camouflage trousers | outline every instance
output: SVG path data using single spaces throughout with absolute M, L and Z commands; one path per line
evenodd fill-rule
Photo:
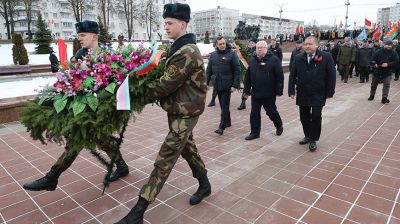
M 70 167 L 79 154 L 79 151 L 68 151 L 68 143 L 63 153 L 58 159 L 55 164 L 51 167 L 50 171 L 45 175 L 48 177 L 54 179 L 58 179 L 61 174 Z M 105 151 L 109 158 L 111 158 L 112 154 L 112 152 L 111 141 L 104 141 L 101 145 L 100 150 Z M 116 161 L 117 161 L 122 158 L 121 151 L 120 153 L 119 149 L 116 155 Z
M 150 203 L 153 202 L 161 190 L 169 175 L 180 155 L 186 160 L 190 167 L 195 178 L 199 178 L 207 174 L 207 171 L 205 165 L 200 156 L 194 141 L 192 131 L 198 121 L 198 117 L 184 117 L 186 118 L 168 115 L 169 132 L 164 141 L 154 164 L 154 168 L 147 183 L 141 188 L 139 195 Z

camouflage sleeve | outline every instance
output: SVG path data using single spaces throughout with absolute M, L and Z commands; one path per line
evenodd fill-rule
M 165 69 L 164 73 L 161 77 L 159 82 L 152 88 L 149 89 L 146 95 L 146 99 L 145 100 L 147 103 L 162 99 L 162 98 L 166 97 L 177 90 L 181 86 L 182 86 L 187 79 L 187 75 L 188 75 L 186 71 L 188 62 L 190 58 L 184 55 L 176 55 L 170 62 Z

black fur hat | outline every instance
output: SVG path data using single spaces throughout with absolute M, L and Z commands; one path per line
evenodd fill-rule
M 99 26 L 97 22 L 93 21 L 84 20 L 86 21 L 79 22 L 75 24 L 76 32 L 79 33 L 84 33 L 82 32 L 89 33 L 93 33 L 98 34 L 99 32 Z
M 165 4 L 164 6 L 163 17 L 164 19 L 168 17 L 171 18 L 173 18 L 187 22 L 191 21 L 190 20 L 190 16 L 191 12 L 190 7 L 188 4 L 176 3 L 172 4 Z

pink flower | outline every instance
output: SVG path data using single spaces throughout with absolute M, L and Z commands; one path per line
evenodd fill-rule
M 126 76 L 122 73 L 120 72 L 115 75 L 118 81 L 122 83 L 124 81 L 125 77 Z

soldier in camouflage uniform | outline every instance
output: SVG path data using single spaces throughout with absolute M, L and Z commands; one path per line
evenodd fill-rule
M 57 187 L 58 181 L 59 176 L 67 169 L 68 169 L 77 157 L 80 152 L 68 150 L 70 147 L 67 142 L 64 153 L 63 153 L 45 176 L 37 180 L 24 184 L 23 187 L 24 189 L 34 191 L 39 191 L 43 190 L 52 191 Z M 76 29 L 79 36 L 78 39 L 82 47 L 76 54 L 75 57 L 76 59 L 80 59 L 87 54 L 89 48 L 96 50 L 98 49 L 98 34 L 97 36 L 99 30 L 97 22 L 89 21 L 84 21 L 76 24 Z M 116 153 L 116 157 L 115 162 L 117 169 L 111 174 L 110 181 L 112 182 L 116 180 L 129 174 L 129 170 L 128 166 L 123 159 L 120 151 L 118 150 Z M 101 145 L 100 149 L 106 152 L 111 159 L 116 142 L 111 139 L 104 141 Z
M 203 198 L 211 194 L 211 186 L 207 177 L 207 171 L 195 144 L 192 132 L 199 119 L 199 115 L 203 113 L 205 106 L 205 101 L 207 90 L 205 79 L 205 74 L 204 65 L 201 54 L 196 44 L 196 39 L 195 35 L 186 33 L 188 23 L 190 19 L 190 7 L 186 4 L 176 3 L 174 4 L 165 4 L 164 9 L 163 16 L 165 24 L 165 29 L 168 37 L 174 40 L 166 62 L 166 68 L 164 73 L 159 82 L 155 87 L 150 89 L 146 95 L 146 102 L 150 103 L 160 99 L 160 106 L 167 112 L 168 118 L 169 132 L 164 141 L 154 164 L 154 168 L 147 183 L 141 188 L 138 201 L 134 208 L 121 220 L 116 224 L 136 224 L 143 223 L 143 215 L 149 204 L 154 201 L 167 179 L 173 167 L 181 154 L 188 163 L 192 171 L 194 177 L 198 179 L 199 183 L 199 187 L 197 191 L 190 199 L 190 204 L 193 205 L 200 203 Z

